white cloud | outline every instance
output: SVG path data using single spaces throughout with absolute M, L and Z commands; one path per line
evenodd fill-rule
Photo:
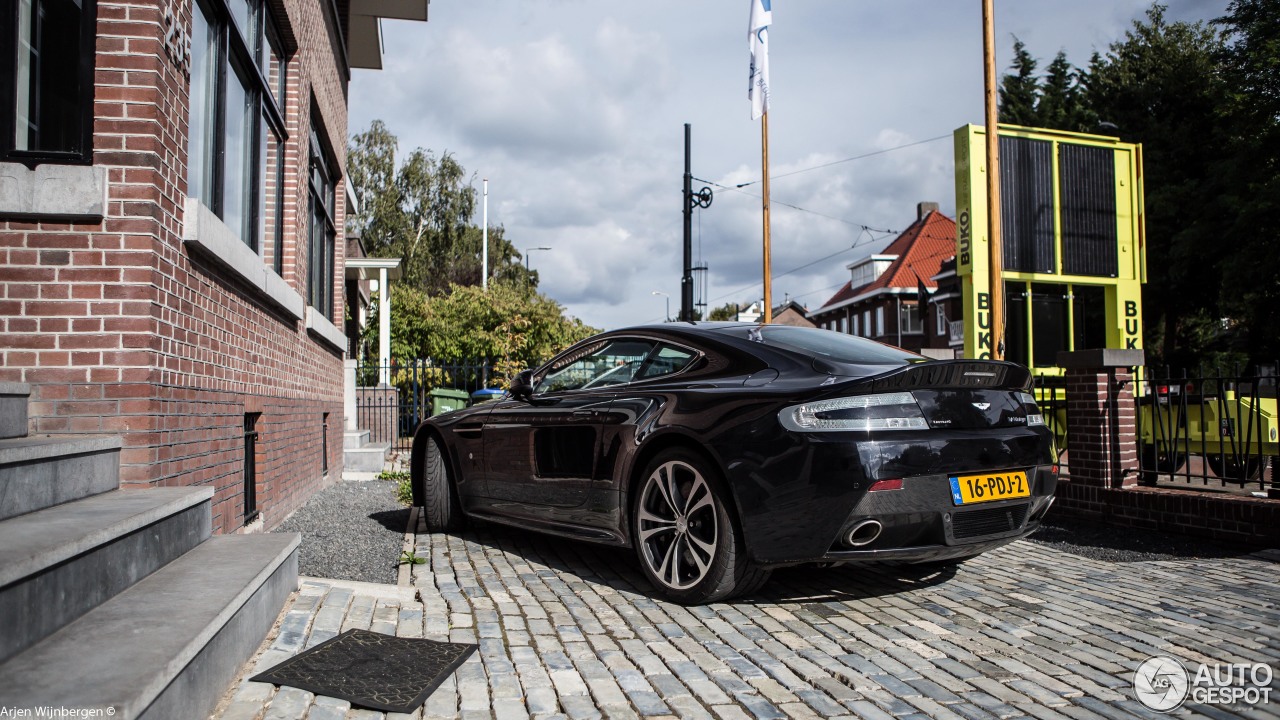
M 430 23 L 385 22 L 386 70 L 355 73 L 351 88 L 351 131 L 382 117 L 408 149 L 418 146 L 452 152 L 467 169 L 490 180 L 490 221 L 503 226 L 516 247 L 551 246 L 529 260 L 543 277 L 542 289 L 588 323 L 606 328 L 663 318 L 663 291 L 680 303 L 682 125 L 693 126 L 693 175 L 728 186 L 759 179 L 760 125 L 749 120 L 745 0 L 623 3 L 553 0 L 528 3 L 471 0 L 432 4 Z M 881 233 L 865 234 L 856 224 L 900 231 L 914 220 L 917 201 L 936 201 L 947 214 L 955 213 L 953 153 L 950 137 L 782 178 L 789 172 L 938 137 L 964 124 L 982 122 L 981 21 L 977 5 L 929 0 L 876 3 L 811 0 L 775 6 L 771 42 L 772 103 L 770 126 L 774 295 L 779 301 L 788 293 L 817 308 L 847 275 L 844 265 L 890 239 Z M 1148 0 L 1022 0 L 997 7 L 997 61 L 1002 71 L 1009 63 L 1013 34 L 1046 64 L 1060 48 L 1079 66 L 1120 36 L 1149 5 Z M 695 241 L 710 269 L 711 306 L 760 296 L 761 206 L 758 183 L 738 192 L 718 189 L 712 207 L 695 215 Z M 1223 14 L 1225 0 L 1173 0 L 1168 14 L 1175 19 L 1207 19 Z

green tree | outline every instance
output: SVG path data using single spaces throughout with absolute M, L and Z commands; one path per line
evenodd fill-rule
M 1223 313 L 1239 321 L 1245 335 L 1243 349 L 1255 359 L 1273 362 L 1280 353 L 1280 314 L 1273 312 L 1280 300 L 1280 253 L 1275 252 L 1274 241 L 1280 234 L 1280 0 L 1232 0 L 1227 15 L 1214 21 L 1226 31 L 1226 47 L 1220 57 L 1229 98 L 1224 106 L 1224 125 L 1232 129 L 1228 152 L 1223 156 L 1218 174 L 1230 179 L 1224 188 L 1231 220 L 1222 234 L 1234 251 L 1223 261 Z
M 1092 132 L 1097 123 L 1096 117 L 1086 103 L 1083 94 L 1083 74 L 1070 63 L 1062 50 L 1057 54 L 1042 77 L 1035 75 L 1039 62 L 1026 49 L 1025 44 L 1015 37 L 1014 50 L 1015 56 L 1010 68 L 1017 73 L 1002 76 L 1000 91 L 1000 122 L 1042 128 Z
M 566 317 L 562 306 L 544 295 L 530 292 L 510 284 L 491 284 L 487 292 L 476 286 L 452 286 L 447 293 L 433 296 L 422 289 L 399 283 L 391 286 L 391 355 L 400 364 L 420 357 L 439 360 L 488 359 L 494 364 L 498 382 L 505 384 L 516 372 L 540 364 L 569 345 L 599 332 L 575 318 Z M 377 330 L 374 326 L 370 346 L 377 347 Z
M 735 320 L 740 309 L 750 307 L 751 301 L 740 303 L 727 303 L 711 310 L 709 316 L 709 320 L 714 321 L 730 321 Z
M 398 156 L 398 141 L 382 121 L 375 120 L 367 131 L 353 135 L 348 154 L 348 175 L 360 198 L 360 210 L 349 218 L 349 229 L 359 233 L 367 251 L 374 257 L 397 257 L 403 259 L 404 282 L 434 295 L 446 292 L 451 285 L 480 284 L 482 268 L 482 229 L 473 223 L 478 201 L 472 178 L 450 152 L 438 155 L 418 147 L 402 160 Z M 489 228 L 490 278 L 536 289 L 537 277 L 523 268 L 521 257 L 500 226 Z
M 1221 234 L 1228 223 L 1223 190 L 1229 179 L 1219 172 L 1227 138 L 1221 114 L 1228 92 L 1217 60 L 1226 50 L 1221 34 L 1201 23 L 1167 22 L 1163 5 L 1156 4 L 1118 41 L 1091 61 L 1085 92 L 1086 101 L 1101 120 L 1116 124 L 1122 139 L 1143 144 L 1148 280 L 1143 292 L 1148 348 L 1159 352 L 1164 361 L 1182 364 L 1199 359 L 1207 348 L 1202 319 L 1222 318 L 1219 302 L 1224 255 L 1234 250 Z
M 1040 91 L 1040 83 L 1036 74 L 1037 60 L 1027 51 L 1024 43 L 1014 36 L 1014 60 L 1009 69 L 1017 71 L 1013 74 L 1005 74 L 1002 78 L 999 90 L 999 121 L 1005 123 L 1030 126 L 1036 126 L 1038 121 L 1036 106 Z
M 1081 74 L 1068 60 L 1064 51 L 1059 51 L 1047 69 L 1036 105 L 1036 123 L 1038 127 L 1084 132 L 1093 132 L 1097 125 L 1097 116 L 1084 102 Z

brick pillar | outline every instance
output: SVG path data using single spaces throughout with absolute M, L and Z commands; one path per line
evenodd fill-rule
M 1067 441 L 1069 476 L 1073 482 L 1112 488 L 1136 484 L 1138 477 L 1138 444 L 1132 368 L 1144 365 L 1144 356 L 1141 350 L 1096 349 L 1071 352 L 1059 352 L 1058 364 L 1066 370 Z

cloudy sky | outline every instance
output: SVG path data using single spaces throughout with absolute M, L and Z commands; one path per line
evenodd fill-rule
M 477 179 L 489 178 L 489 223 L 502 226 L 517 248 L 551 247 L 529 255 L 542 277 L 541 289 L 591 326 L 610 328 L 664 319 L 668 292 L 673 315 L 680 304 L 683 123 L 692 124 L 694 177 L 731 187 L 760 178 L 760 121 L 752 121 L 746 93 L 748 0 L 431 0 L 429 22 L 384 21 L 384 70 L 352 72 L 349 127 L 354 134 L 381 118 L 400 139 L 402 152 L 417 147 L 452 153 Z M 914 220 L 916 202 L 929 200 L 955 215 L 952 130 L 967 123 L 982 124 L 981 3 L 977 0 L 774 0 L 770 32 L 773 291 L 776 303 L 788 295 L 816 310 L 848 276 L 847 263 L 881 246 Z M 1144 0 L 1007 0 L 996 2 L 997 65 L 1008 67 L 1014 35 L 1023 40 L 1044 68 L 1060 48 L 1077 66 L 1121 36 L 1150 4 Z M 708 307 L 761 297 L 761 204 L 757 183 L 741 190 L 715 189 L 714 204 L 694 214 L 694 254 L 709 266 Z M 1202 20 L 1222 15 L 1227 0 L 1168 0 L 1172 19 Z

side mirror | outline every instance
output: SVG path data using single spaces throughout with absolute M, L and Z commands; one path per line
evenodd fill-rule
M 509 390 L 511 397 L 517 400 L 528 402 L 531 398 L 533 393 L 533 370 L 523 370 L 510 382 Z

